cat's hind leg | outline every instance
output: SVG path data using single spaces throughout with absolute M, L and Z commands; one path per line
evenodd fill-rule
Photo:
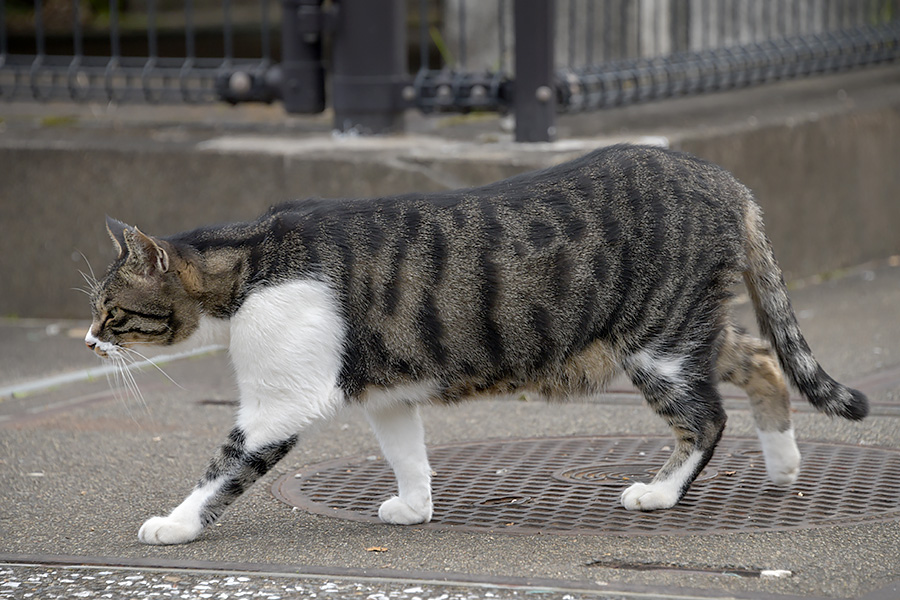
M 764 455 L 768 476 L 775 484 L 786 485 L 793 483 L 799 474 L 800 458 L 791 421 L 789 391 L 775 354 L 768 344 L 731 326 L 726 326 L 720 335 L 716 372 L 720 380 L 739 386 L 748 394 L 752 413 Z
M 431 473 L 424 438 L 424 430 L 417 406 L 405 402 L 391 406 L 367 407 L 366 414 L 386 459 L 394 471 L 398 486 L 398 494 L 384 502 L 379 509 L 379 518 L 386 523 L 407 525 L 428 522 L 432 518 Z
M 626 509 L 647 511 L 672 507 L 684 496 L 690 485 L 709 461 L 725 426 L 726 416 L 717 391 L 710 378 L 710 369 L 704 367 L 705 359 L 685 354 L 656 352 L 642 349 L 624 360 L 625 370 L 651 406 L 671 427 L 677 438 L 675 448 L 669 458 L 650 483 L 635 483 L 622 493 L 621 502 Z

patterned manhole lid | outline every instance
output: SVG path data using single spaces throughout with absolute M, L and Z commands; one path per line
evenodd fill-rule
M 799 481 L 787 488 L 769 483 L 756 439 L 723 439 L 709 464 L 680 504 L 672 509 L 647 513 L 625 511 L 618 502 L 619 493 L 634 481 L 649 481 L 671 452 L 670 438 L 626 437 L 567 437 L 484 441 L 433 446 L 428 450 L 432 467 L 435 510 L 432 522 L 420 527 L 466 531 L 559 534 L 676 535 L 795 529 L 831 525 L 900 519 L 900 450 L 811 442 L 799 443 L 803 459 Z M 381 457 L 358 457 L 317 464 L 282 477 L 273 485 L 273 493 L 284 502 L 316 514 L 378 524 L 378 505 L 395 493 L 395 481 L 389 465 Z

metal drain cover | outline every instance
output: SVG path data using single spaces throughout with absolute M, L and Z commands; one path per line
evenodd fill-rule
M 680 504 L 672 509 L 647 513 L 625 511 L 617 501 L 622 490 L 635 481 L 649 481 L 670 454 L 671 438 L 623 437 L 567 437 L 483 441 L 435 446 L 428 449 L 432 467 L 435 510 L 432 522 L 419 527 L 484 532 L 616 535 L 695 534 L 794 529 L 840 524 L 900 519 L 900 450 L 808 442 L 799 444 L 803 459 L 800 478 L 790 487 L 779 487 L 768 481 L 757 439 L 723 439 L 709 464 Z M 377 524 L 380 503 L 397 492 L 394 477 L 387 462 L 379 457 L 358 457 L 317 464 L 279 478 L 272 487 L 275 496 L 288 504 L 318 514 Z

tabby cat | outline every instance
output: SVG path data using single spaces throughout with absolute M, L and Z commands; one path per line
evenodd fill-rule
M 789 393 L 778 365 L 814 407 L 827 414 L 859 421 L 869 412 L 865 396 L 832 380 L 817 363 L 800 331 L 752 194 L 725 170 L 691 156 L 658 148 L 621 145 L 598 150 L 571 162 L 473 189 L 362 200 L 304 200 L 275 206 L 255 221 L 202 228 L 168 237 L 153 237 L 109 218 L 106 223 L 119 255 L 92 294 L 93 321 L 85 341 L 100 356 L 118 356 L 134 343 L 174 344 L 207 335 L 229 345 L 240 395 L 237 422 L 196 487 L 168 516 L 148 519 L 139 530 L 139 539 L 148 544 L 177 544 L 193 540 L 240 495 L 291 450 L 305 426 L 347 404 L 361 404 L 398 482 L 398 495 L 382 503 L 378 516 L 390 524 L 426 523 L 432 517 L 431 476 L 418 407 L 422 403 L 454 403 L 471 396 L 528 392 L 554 399 L 598 393 L 622 369 L 654 409 L 671 427 L 677 439 L 673 452 L 651 482 L 631 484 L 620 496 L 625 509 L 647 511 L 675 506 L 711 456 L 727 421 L 716 384 L 730 381 L 747 391 L 771 481 L 787 485 L 797 478 L 800 459 L 790 418 Z M 728 309 L 729 289 L 743 275 L 766 343 L 733 326 Z

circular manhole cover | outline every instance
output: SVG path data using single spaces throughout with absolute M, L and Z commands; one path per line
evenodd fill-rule
M 693 534 L 794 529 L 900 518 L 900 450 L 811 442 L 799 443 L 803 459 L 800 478 L 793 486 L 782 487 L 769 483 L 756 439 L 723 439 L 711 461 L 680 504 L 671 509 L 647 513 L 625 511 L 617 497 L 633 481 L 649 481 L 670 453 L 672 439 L 639 437 L 568 437 L 482 441 L 434 446 L 429 449 L 433 477 L 434 518 L 425 528 L 519 533 L 648 535 L 657 534 Z M 272 492 L 284 502 L 316 514 L 376 523 L 379 504 L 395 493 L 395 480 L 389 465 L 380 457 L 357 457 L 316 464 L 277 479 Z

